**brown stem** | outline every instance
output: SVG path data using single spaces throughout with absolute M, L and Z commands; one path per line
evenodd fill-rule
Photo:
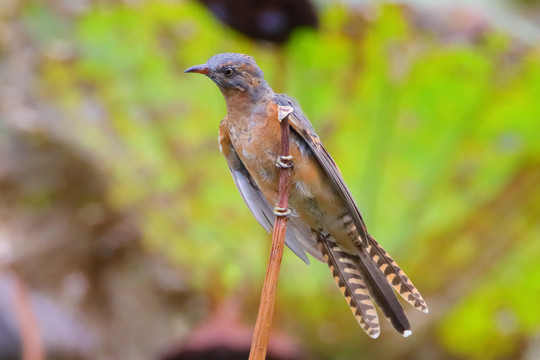
M 283 253 L 285 236 L 288 217 L 286 216 L 277 216 L 274 227 L 272 239 L 271 248 L 267 270 L 262 292 L 250 353 L 249 360 L 264 360 L 266 356 L 271 325 L 274 311 L 275 295 L 281 262 Z M 287 209 L 289 197 L 291 168 L 282 168 L 279 169 L 280 174 L 279 179 L 279 201 L 277 206 L 282 209 Z M 288 116 L 281 120 L 281 135 L 280 156 L 289 156 L 289 127 Z

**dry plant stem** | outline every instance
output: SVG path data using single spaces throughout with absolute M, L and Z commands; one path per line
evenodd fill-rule
M 274 311 L 275 295 L 283 252 L 288 216 L 277 216 L 274 227 L 268 266 L 262 291 L 260 304 L 250 351 L 249 360 L 264 360 L 266 356 L 271 325 Z M 279 185 L 279 198 L 278 207 L 282 209 L 287 209 L 289 197 L 291 168 L 280 168 Z M 290 132 L 288 119 L 287 115 L 281 122 L 281 137 L 280 156 L 289 156 L 289 136 Z
M 14 300 L 15 313 L 18 321 L 22 345 L 22 360 L 44 360 L 44 351 L 36 316 L 31 304 L 28 289 L 24 281 L 14 269 L 11 272 L 15 281 Z

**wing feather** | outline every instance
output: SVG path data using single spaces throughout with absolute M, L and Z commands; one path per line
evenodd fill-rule
M 280 105 L 286 105 L 291 106 L 295 109 L 289 117 L 289 122 L 293 130 L 304 139 L 327 174 L 334 187 L 338 189 L 357 228 L 366 247 L 367 245 L 367 232 L 365 224 L 354 199 L 344 181 L 340 171 L 336 163 L 324 147 L 308 119 L 304 115 L 300 107 L 292 97 L 282 94 L 276 95 L 276 102 Z

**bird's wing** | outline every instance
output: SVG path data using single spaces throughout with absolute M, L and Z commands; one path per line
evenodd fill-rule
M 294 110 L 289 117 L 289 122 L 292 129 L 295 132 L 303 139 L 312 151 L 335 188 L 346 205 L 348 211 L 360 236 L 361 243 L 360 246 L 373 260 L 388 281 L 401 296 L 414 307 L 423 312 L 428 312 L 427 306 L 423 298 L 403 271 L 396 263 L 367 231 L 365 224 L 353 197 L 345 182 L 339 169 L 335 162 L 320 141 L 311 124 L 302 111 L 300 107 L 294 99 L 284 94 L 280 94 L 275 97 L 276 104 L 284 106 L 292 106 Z
M 366 242 L 368 237 L 366 227 L 353 197 L 344 181 L 338 166 L 328 152 L 321 143 L 317 134 L 309 121 L 303 113 L 300 107 L 293 98 L 283 94 L 276 95 L 276 102 L 280 105 L 292 106 L 294 110 L 289 117 L 290 126 L 307 144 L 312 151 L 331 181 L 334 188 L 338 189 L 340 196 L 344 201 L 357 229 L 361 236 L 363 242 Z
M 237 154 L 235 149 L 230 140 L 227 130 L 224 125 L 225 118 L 220 126 L 219 135 L 219 139 L 220 149 L 226 159 L 235 184 L 243 199 L 253 215 L 264 229 L 268 232 L 272 231 L 274 225 L 275 217 L 272 205 L 268 202 L 248 171 Z M 288 227 L 285 240 L 286 245 L 299 257 L 306 263 L 309 264 L 309 260 L 305 252 L 306 251 L 319 260 L 323 261 L 320 253 L 314 247 L 306 245 L 306 241 L 313 238 L 310 228 L 298 218 L 291 216 L 288 223 Z

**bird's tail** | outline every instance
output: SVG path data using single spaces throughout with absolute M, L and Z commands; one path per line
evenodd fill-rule
M 320 233 L 316 233 L 317 244 L 333 274 L 336 283 L 345 297 L 353 313 L 364 330 L 371 338 L 377 338 L 380 333 L 380 325 L 374 303 L 375 302 L 397 331 L 406 337 L 411 334 L 410 325 L 404 311 L 393 290 L 392 286 L 397 287 L 384 270 L 391 266 L 400 276 L 400 281 L 408 280 L 402 271 L 382 248 L 373 240 L 367 249 L 360 248 L 357 254 L 351 254 L 341 249 L 332 237 Z M 425 304 L 414 287 L 410 284 L 415 292 L 409 289 L 407 294 L 418 294 L 419 298 L 415 297 L 414 301 L 421 301 Z M 385 263 L 390 262 L 385 266 L 381 266 L 383 255 Z M 404 294 L 405 290 L 399 293 Z
M 415 308 L 425 313 L 429 312 L 427 305 L 423 298 L 416 288 L 404 272 L 392 258 L 378 243 L 372 236 L 368 234 L 369 239 L 367 249 L 370 256 L 377 265 L 379 269 L 384 275 L 389 283 L 393 286 L 397 293 L 405 300 Z

